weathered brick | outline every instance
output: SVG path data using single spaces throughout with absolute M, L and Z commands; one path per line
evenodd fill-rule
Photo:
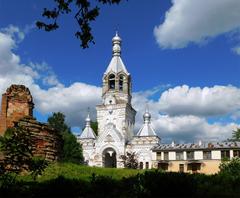
M 33 152 L 35 156 L 41 156 L 45 158 L 50 161 L 57 160 L 59 158 L 62 145 L 62 139 L 58 132 L 50 127 L 46 124 L 38 122 L 33 116 L 33 111 L 34 105 L 32 96 L 28 88 L 23 85 L 11 85 L 2 96 L 2 101 L 0 117 L 0 135 L 3 135 L 7 128 L 12 127 L 16 127 L 21 126 L 27 129 L 31 132 L 31 136 L 35 143 L 34 148 L 34 152 Z

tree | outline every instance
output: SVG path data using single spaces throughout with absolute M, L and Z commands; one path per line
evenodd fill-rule
M 43 29 L 46 31 L 51 31 L 55 30 L 60 27 L 59 26 L 57 20 L 61 15 L 71 13 L 71 12 L 73 8 L 71 7 L 77 8 L 77 11 L 74 18 L 75 18 L 79 26 L 79 30 L 75 33 L 75 35 L 81 42 L 81 46 L 83 49 L 89 47 L 89 43 L 95 43 L 94 40 L 93 36 L 91 31 L 90 22 L 94 21 L 97 17 L 99 15 L 100 9 L 98 5 L 104 4 L 108 4 L 110 5 L 115 4 L 119 4 L 121 0 L 96 0 L 94 1 L 96 5 L 94 8 L 90 3 L 90 0 L 54 0 L 56 6 L 52 9 L 44 8 L 44 10 L 42 14 L 42 16 L 52 21 L 51 23 L 47 23 L 40 21 L 36 21 L 36 25 L 39 29 Z
M 65 116 L 63 113 L 59 112 L 55 113 L 54 112 L 52 116 L 48 118 L 48 124 L 53 128 L 59 132 L 62 136 L 63 140 L 63 145 L 61 157 L 61 161 L 68 162 L 79 163 L 83 163 L 83 159 L 82 148 L 80 144 L 78 143 L 76 138 L 72 133 L 69 126 L 65 123 Z
M 0 136 L 0 151 L 3 152 L 3 160 L 1 164 L 1 170 L 3 174 L 11 173 L 15 173 L 18 174 L 24 170 L 25 170 L 32 173 L 31 174 L 34 180 L 35 180 L 37 176 L 42 174 L 45 169 L 48 165 L 48 162 L 44 159 L 40 157 L 34 157 L 33 155 L 34 143 L 31 133 L 28 129 L 19 126 L 11 128 L 8 128 L 4 134 L 4 136 Z
M 9 171 L 18 173 L 24 170 L 24 169 L 27 170 L 27 165 L 30 161 L 33 154 L 32 153 L 33 147 L 33 143 L 30 132 L 27 130 L 21 127 L 16 127 L 12 128 L 8 128 L 5 133 L 4 136 L 0 137 L 0 149 L 3 153 L 4 157 L 3 164 L 5 171 Z
M 137 169 L 138 167 L 138 162 L 137 157 L 135 152 L 127 152 L 126 155 L 121 155 L 121 157 L 119 157 L 123 160 L 124 164 L 125 169 L 126 168 L 133 169 Z
M 233 130 L 232 139 L 234 141 L 240 141 L 240 128 L 237 128 L 234 132 Z
M 233 159 L 229 161 L 222 161 L 222 162 L 219 167 L 220 171 L 220 174 L 225 174 L 231 176 L 240 176 L 240 158 L 236 157 L 233 157 L 235 158 L 231 158 Z
M 97 137 L 98 133 L 98 125 L 97 121 L 91 121 L 90 126 L 91 124 L 91 127 L 95 133 Z

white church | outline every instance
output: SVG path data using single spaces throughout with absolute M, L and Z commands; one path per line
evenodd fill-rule
M 132 84 L 131 80 L 131 76 L 128 72 L 121 58 L 121 38 L 116 34 L 112 40 L 112 59 L 103 76 L 102 97 L 102 104 L 96 106 L 97 113 L 98 133 L 97 137 L 90 125 L 91 121 L 89 115 L 86 119 L 86 125 L 81 135 L 77 136 L 77 140 L 82 145 L 85 162 L 90 166 L 124 168 L 124 163 L 121 157 L 127 153 L 135 153 L 138 161 L 138 167 L 142 169 L 155 168 L 159 168 L 168 171 L 213 174 L 218 172 L 222 159 L 231 159 L 234 157 L 240 157 L 240 142 L 204 142 L 180 144 L 173 142 L 170 144 L 164 144 L 160 143 L 160 139 L 151 125 L 151 115 L 147 109 L 143 116 L 143 124 L 140 130 L 134 135 L 134 128 L 136 112 L 131 104 L 131 88 Z
M 77 137 L 78 141 L 82 144 L 84 158 L 87 164 L 91 166 L 106 167 L 112 167 L 123 168 L 124 164 L 121 156 L 126 154 L 128 152 L 133 153 L 134 151 L 142 168 L 148 168 L 152 166 L 152 153 L 151 149 L 155 146 L 159 145 L 160 138 L 157 135 L 151 125 L 151 116 L 147 109 L 143 116 L 143 125 L 137 134 L 134 134 L 134 128 L 136 112 L 132 106 L 131 101 L 132 97 L 131 90 L 132 83 L 130 74 L 127 70 L 121 58 L 121 39 L 116 32 L 116 34 L 112 40 L 112 58 L 103 76 L 102 97 L 102 104 L 96 106 L 98 127 L 98 136 L 96 136 L 90 125 L 90 119 L 89 114 L 86 120 L 86 125 L 81 135 Z

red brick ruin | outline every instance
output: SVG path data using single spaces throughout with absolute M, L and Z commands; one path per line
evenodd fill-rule
M 33 113 L 33 108 L 34 106 L 31 94 L 30 93 L 29 89 L 22 85 L 11 85 L 7 90 L 2 96 L 2 101 L 0 119 L 0 135 L 3 135 L 7 128 L 12 127 L 14 126 L 14 122 L 26 116 L 28 116 L 32 117 Z
M 33 99 L 30 92 L 28 88 L 23 85 L 11 85 L 2 96 L 1 112 L 0 117 L 0 135 L 4 135 L 7 128 L 20 126 L 25 128 L 29 130 L 33 139 L 35 143 L 34 154 L 36 156 L 41 156 L 45 158 L 50 161 L 58 160 L 60 154 L 61 144 L 61 137 L 58 132 L 51 128 L 46 124 L 38 122 L 33 116 L 33 110 L 34 106 Z

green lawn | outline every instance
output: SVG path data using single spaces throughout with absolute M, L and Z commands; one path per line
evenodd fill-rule
M 122 179 L 123 177 L 127 177 L 135 175 L 138 173 L 142 173 L 144 171 L 142 170 L 127 169 L 107 168 L 91 167 L 87 166 L 79 165 L 71 163 L 53 163 L 48 166 L 44 172 L 43 175 L 38 177 L 37 181 L 41 182 L 44 181 L 54 179 L 58 177 L 58 176 L 62 176 L 68 179 L 79 179 L 87 181 L 91 178 L 92 174 L 94 174 L 104 176 L 108 176 L 118 180 Z M 28 176 L 19 176 L 19 178 L 17 179 L 23 180 L 21 179 L 30 181 L 32 177 Z

